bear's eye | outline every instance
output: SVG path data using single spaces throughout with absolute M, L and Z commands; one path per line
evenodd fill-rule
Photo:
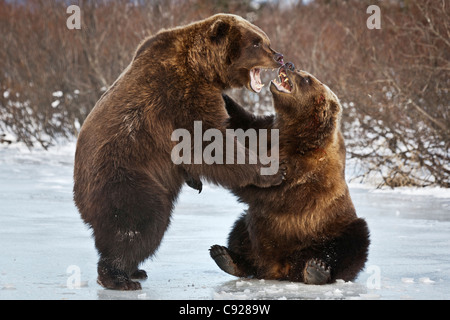
M 306 83 L 306 84 L 310 85 L 311 83 L 311 79 L 308 75 L 308 77 L 305 77 L 304 79 Z
M 259 48 L 261 46 L 261 42 L 259 41 L 255 42 L 254 41 L 253 47 L 255 48 Z

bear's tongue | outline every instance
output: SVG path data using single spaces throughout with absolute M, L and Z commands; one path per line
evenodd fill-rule
M 250 70 L 250 76 L 251 82 L 250 80 L 250 85 L 253 91 L 254 91 L 257 93 L 259 93 L 264 85 L 264 84 L 261 83 L 260 73 L 261 69 L 259 68 L 255 68 Z

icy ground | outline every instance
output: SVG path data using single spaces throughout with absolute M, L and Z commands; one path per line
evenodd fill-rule
M 90 231 L 82 222 L 72 200 L 73 145 L 51 149 L 49 152 L 37 151 L 30 152 L 24 148 L 0 146 L 0 299 L 450 299 L 450 190 L 438 189 L 378 191 L 366 186 L 351 185 L 351 194 L 359 215 L 367 220 L 371 231 L 371 244 L 369 258 L 366 268 L 355 281 L 346 283 L 341 281 L 331 285 L 311 286 L 298 283 L 243 279 L 238 279 L 221 271 L 210 258 L 208 250 L 211 244 L 225 244 L 227 235 L 234 221 L 246 206 L 236 202 L 235 198 L 222 188 L 205 186 L 201 195 L 188 188 L 184 189 L 177 204 L 170 227 L 156 256 L 142 265 L 150 277 L 142 283 L 143 291 L 123 292 L 105 290 L 96 283 L 96 269 L 97 255 Z

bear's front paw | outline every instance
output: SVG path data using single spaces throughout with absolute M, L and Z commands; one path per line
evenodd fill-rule
M 331 272 L 330 267 L 327 267 L 326 264 L 319 259 L 310 259 L 306 264 L 304 271 L 304 283 L 308 284 L 312 284 L 319 285 L 325 284 L 331 280 Z
M 133 281 L 127 277 L 112 277 L 99 275 L 97 279 L 97 283 L 104 287 L 104 288 L 116 290 L 130 291 L 137 290 L 141 290 L 142 288 L 140 283 L 138 282 Z
M 130 278 L 133 279 L 137 279 L 144 280 L 148 278 L 146 271 L 141 269 L 138 269 L 130 275 Z
M 265 188 L 273 186 L 277 186 L 281 184 L 285 179 L 286 181 L 287 171 L 287 166 L 286 162 L 282 161 L 279 166 L 278 171 L 278 172 L 272 175 L 260 175 L 258 181 L 255 185 L 259 187 Z
M 186 179 L 185 181 L 187 185 L 195 190 L 199 191 L 200 194 L 202 190 L 202 182 L 193 178 L 188 178 L 190 179 Z

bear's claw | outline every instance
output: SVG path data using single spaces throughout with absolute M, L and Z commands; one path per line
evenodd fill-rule
M 191 177 L 189 177 L 189 178 L 185 180 L 186 184 L 190 187 L 200 192 L 198 193 L 201 193 L 202 189 L 202 182 Z
M 319 259 L 310 259 L 306 264 L 304 271 L 304 283 L 309 284 L 321 285 L 326 283 L 330 281 L 331 277 L 331 272 L 330 267 L 327 267 L 325 263 Z

